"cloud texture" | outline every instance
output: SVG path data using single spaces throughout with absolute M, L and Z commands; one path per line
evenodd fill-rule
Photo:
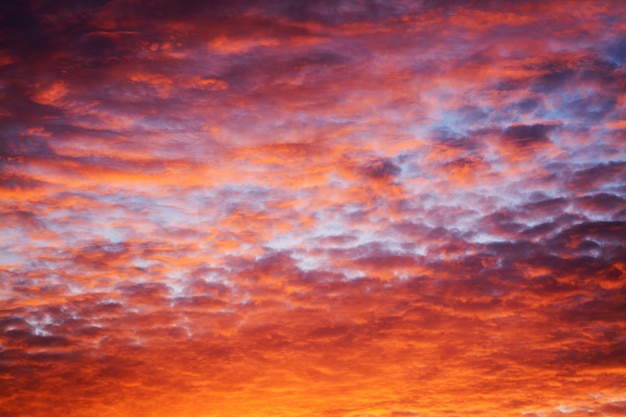
M 351 416 L 424 417 L 469 416 L 585 417 L 626 415 L 626 7 L 622 1 L 528 1 L 496 2 L 430 1 L 151 1 L 131 0 L 55 1 L 2 2 L 0 12 L 0 415 L 8 417 L 85 416 L 207 417 L 212 416 Z

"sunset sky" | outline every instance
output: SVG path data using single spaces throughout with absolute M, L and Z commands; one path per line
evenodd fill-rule
M 261 1 L 74 0 L 3 1 L 0 6 L 0 417 L 603 417 L 626 416 L 626 1 L 265 0 Z

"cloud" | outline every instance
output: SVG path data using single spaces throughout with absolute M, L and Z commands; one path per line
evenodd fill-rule
M 612 415 L 623 412 L 624 360 L 625 217 L 623 129 L 623 37 L 626 8 L 617 0 L 599 3 L 518 1 L 510 3 L 329 1 L 144 2 L 140 0 L 3 3 L 0 60 L 0 390 L 1 416 L 88 415 L 186 416 L 293 415 L 357 416 Z

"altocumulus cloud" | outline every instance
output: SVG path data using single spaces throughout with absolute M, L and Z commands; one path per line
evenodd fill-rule
M 0 413 L 4 416 L 283 416 L 577 416 L 626 414 L 626 355 L 626 249 L 625 65 L 626 9 L 622 1 L 505 2 L 321 1 L 218 2 L 115 0 L 90 2 L 31 0 L 0 5 Z

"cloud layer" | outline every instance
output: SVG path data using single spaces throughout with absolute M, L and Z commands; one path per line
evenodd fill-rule
M 34 0 L 1 5 L 0 66 L 0 414 L 4 416 L 330 416 L 438 417 L 443 416 L 626 416 L 626 7 L 619 1 L 436 2 L 432 1 L 227 1 L 221 2 L 116 0 L 51 2 Z

